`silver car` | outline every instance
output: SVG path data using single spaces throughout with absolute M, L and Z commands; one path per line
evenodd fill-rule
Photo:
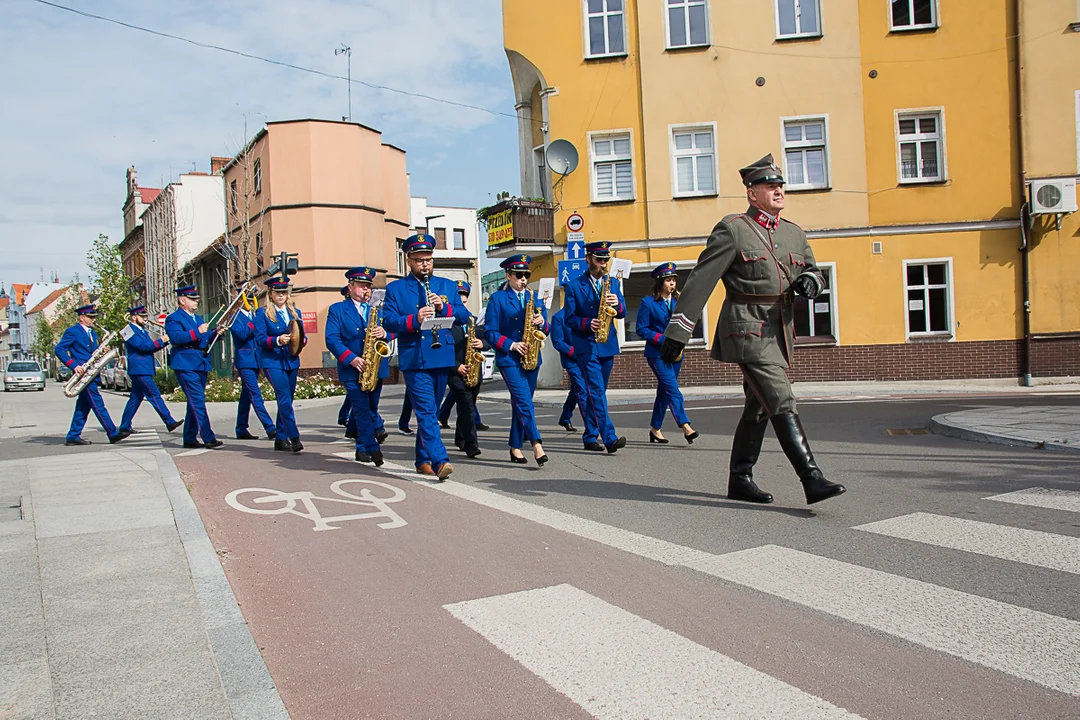
M 34 361 L 11 361 L 4 374 L 4 388 L 6 392 L 16 389 L 25 390 L 29 389 L 41 391 L 45 390 L 45 374 L 40 365 Z

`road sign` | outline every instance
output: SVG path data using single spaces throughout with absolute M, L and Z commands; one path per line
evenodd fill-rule
M 568 217 L 566 222 L 568 230 L 575 233 L 583 230 L 584 220 L 580 214 L 575 212 Z
M 580 259 L 576 260 L 567 260 L 559 261 L 558 266 L 558 276 L 560 285 L 566 285 L 585 272 L 587 265 L 586 261 Z
M 584 233 L 568 233 L 568 240 L 566 254 L 568 260 L 579 260 L 583 259 L 585 255 L 584 246 Z
M 169 314 L 162 312 L 157 317 L 157 322 L 159 325 L 163 325 L 167 318 Z

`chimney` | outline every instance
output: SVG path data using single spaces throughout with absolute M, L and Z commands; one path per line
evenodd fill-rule
M 223 169 L 232 159 L 227 157 L 211 157 L 210 161 L 211 173 L 213 175 L 220 174 Z

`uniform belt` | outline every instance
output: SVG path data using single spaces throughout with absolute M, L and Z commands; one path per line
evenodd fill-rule
M 792 296 L 790 292 L 776 295 L 750 294 L 732 292 L 727 294 L 727 299 L 734 303 L 743 304 L 773 305 L 782 302 L 786 305 L 791 304 Z

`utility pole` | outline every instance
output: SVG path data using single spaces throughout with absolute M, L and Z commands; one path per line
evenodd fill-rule
M 351 122 L 351 47 L 343 43 L 340 49 L 335 49 L 335 56 L 344 55 L 347 57 L 347 62 L 348 104 L 348 113 L 347 117 L 349 122 Z

